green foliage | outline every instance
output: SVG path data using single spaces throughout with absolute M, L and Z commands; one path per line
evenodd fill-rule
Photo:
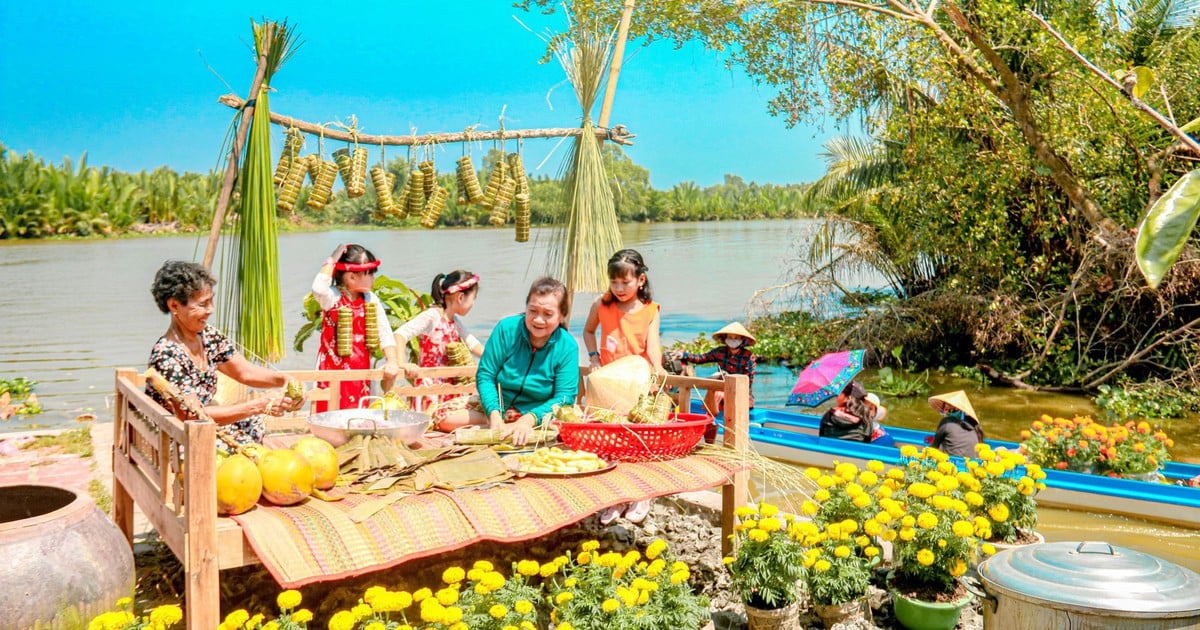
M 1196 169 L 1179 178 L 1164 195 L 1155 202 L 1140 225 L 1135 248 L 1138 266 L 1150 286 L 1155 289 L 1160 285 L 1166 273 L 1178 258 L 1193 232 L 1200 213 L 1200 169 Z
M 17 377 L 12 379 L 0 379 L 0 395 L 6 394 L 10 394 L 13 400 L 17 400 L 25 398 L 32 393 L 38 382 L 24 377 Z
M 775 609 L 785 607 L 798 599 L 797 582 L 805 578 L 806 571 L 802 563 L 798 561 L 803 550 L 801 543 L 794 537 L 790 527 L 791 518 L 779 515 L 778 507 L 764 502 L 757 505 L 738 508 L 737 515 L 741 522 L 735 526 L 737 542 L 736 555 L 724 559 L 732 577 L 732 587 L 745 604 L 762 609 Z
M 904 397 L 921 396 L 927 394 L 930 390 L 928 383 L 929 371 L 927 370 L 919 374 L 914 374 L 906 372 L 895 372 L 889 367 L 882 367 L 877 374 L 877 382 L 874 388 L 883 393 L 897 397 Z M 893 358 L 903 370 L 904 364 L 902 358 L 903 346 L 894 346 L 890 352 Z
M 90 425 L 71 430 L 63 431 L 57 434 L 38 437 L 23 448 L 28 449 L 56 448 L 67 454 L 76 454 L 82 457 L 91 457 L 93 451 L 90 430 Z
M 1160 381 L 1134 382 L 1127 378 L 1114 385 L 1100 385 L 1094 401 L 1108 416 L 1120 420 L 1127 420 L 1133 418 L 1166 419 L 1185 417 L 1190 412 L 1200 411 L 1200 394 L 1192 390 L 1179 387 L 1167 382 Z
M 813 562 L 805 578 L 811 596 L 815 604 L 826 605 L 839 605 L 865 597 L 869 592 L 873 567 L 878 561 L 879 556 L 868 557 L 865 550 L 872 549 L 877 554 L 879 549 L 871 545 L 860 546 L 850 534 L 843 534 L 839 525 L 833 524 L 825 529 L 826 536 L 805 553 L 805 563 Z
M 839 347 L 839 343 L 850 324 L 849 320 L 837 319 L 819 319 L 810 313 L 799 311 L 792 311 L 755 319 L 748 328 L 756 335 L 757 342 L 752 349 L 760 360 L 786 362 L 791 365 L 805 365 L 834 348 Z

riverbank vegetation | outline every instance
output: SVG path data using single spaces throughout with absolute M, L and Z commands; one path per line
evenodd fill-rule
M 1179 131 L 1200 126 L 1200 29 L 1193 3 L 1145 0 L 1113 4 L 1066 0 L 1030 4 L 996 0 L 933 3 L 928 12 L 916 4 L 816 0 L 807 3 L 719 4 L 636 13 L 631 33 L 639 38 L 703 42 L 778 91 L 768 106 L 788 122 L 831 120 L 861 123 L 863 136 L 834 139 L 824 147 L 829 171 L 805 193 L 811 211 L 831 218 L 799 262 L 799 270 L 779 301 L 825 304 L 818 296 L 848 292 L 836 279 L 866 269 L 884 275 L 893 299 L 855 309 L 817 309 L 815 316 L 838 322 L 840 347 L 868 347 L 876 363 L 892 363 L 889 349 L 902 346 L 909 366 L 976 365 L 995 382 L 1024 387 L 1091 393 L 1123 381 L 1165 383 L 1161 391 L 1195 388 L 1200 381 L 1200 273 L 1194 237 L 1157 291 L 1149 288 L 1134 263 L 1134 238 L 1140 219 L 1169 186 L 1197 166 L 1200 156 Z M 616 0 L 593 0 L 583 9 L 615 23 L 622 3 Z M 537 9 L 554 10 L 553 1 L 537 0 Z
M 179 173 L 166 167 L 132 174 L 88 164 L 86 153 L 76 162 L 68 158 L 56 165 L 30 153 L 22 155 L 0 146 L 0 239 L 24 239 L 62 236 L 87 237 L 153 232 L 190 232 L 208 229 L 219 191 L 220 174 Z M 682 182 L 665 191 L 650 187 L 650 173 L 615 146 L 604 146 L 603 155 L 620 222 L 651 222 L 794 218 L 800 212 L 803 186 L 748 183 L 736 175 L 726 175 L 724 183 L 703 188 L 692 182 Z M 309 229 L 371 225 L 392 229 L 418 226 L 419 219 L 375 218 L 375 194 L 369 186 L 365 195 L 350 200 L 340 188 L 326 207 L 316 212 L 305 205 L 312 187 L 305 186 L 292 214 L 283 215 L 280 229 Z M 562 213 L 561 180 L 542 174 L 531 179 L 532 225 L 546 225 Z M 455 227 L 487 226 L 488 212 L 475 205 L 458 205 L 454 173 L 439 174 L 440 184 L 451 192 L 439 225 Z M 415 164 L 399 158 L 388 161 L 388 171 L 396 176 L 396 191 L 401 190 Z M 488 173 L 503 153 L 493 150 L 480 161 L 480 173 Z

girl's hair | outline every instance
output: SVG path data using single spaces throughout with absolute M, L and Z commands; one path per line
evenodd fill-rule
M 860 398 L 851 396 L 846 401 L 844 405 L 845 410 L 856 417 L 861 421 L 869 422 L 873 421 L 874 416 L 874 412 L 864 398 Z
M 648 269 L 640 253 L 632 249 L 622 249 L 614 254 L 608 261 L 608 275 L 611 280 L 631 273 L 635 279 L 646 275 L 646 281 L 639 287 L 637 297 L 642 303 L 650 303 L 652 299 L 650 283 L 647 274 Z M 603 304 L 611 304 L 617 299 L 609 289 L 601 298 Z
M 439 306 L 445 308 L 445 298 L 450 288 L 459 283 L 474 277 L 474 274 L 468 271 L 459 269 L 445 274 L 439 274 L 434 278 L 430 292 L 434 302 Z M 477 282 L 460 292 L 470 294 L 478 291 L 479 286 Z M 449 291 L 450 294 L 458 291 Z
M 343 263 L 360 264 L 373 262 L 377 259 L 371 252 L 362 246 L 357 244 L 349 244 L 340 258 L 334 263 Z M 334 285 L 341 286 L 345 271 L 334 271 L 332 278 Z
M 178 260 L 167 260 L 155 274 L 151 290 L 156 304 L 163 314 L 169 313 L 168 300 L 173 298 L 183 305 L 188 304 L 192 296 L 202 289 L 215 287 L 216 280 L 206 268 L 200 264 Z
M 564 329 L 568 327 L 570 305 L 565 285 L 558 280 L 548 276 L 544 276 L 535 280 L 530 289 L 526 299 L 527 307 L 533 296 L 552 295 L 557 295 L 559 302 L 559 307 L 561 316 L 560 327 Z

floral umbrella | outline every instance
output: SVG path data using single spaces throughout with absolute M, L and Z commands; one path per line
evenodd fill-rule
M 800 374 L 787 401 L 787 405 L 814 407 L 835 396 L 862 370 L 864 350 L 859 349 L 825 354 L 808 365 Z

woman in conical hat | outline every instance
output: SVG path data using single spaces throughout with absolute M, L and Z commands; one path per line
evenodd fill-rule
M 943 414 L 939 422 L 932 446 L 950 455 L 973 458 L 976 454 L 975 447 L 985 439 L 978 417 L 964 391 L 959 390 L 930 397 L 928 401 L 931 406 Z

